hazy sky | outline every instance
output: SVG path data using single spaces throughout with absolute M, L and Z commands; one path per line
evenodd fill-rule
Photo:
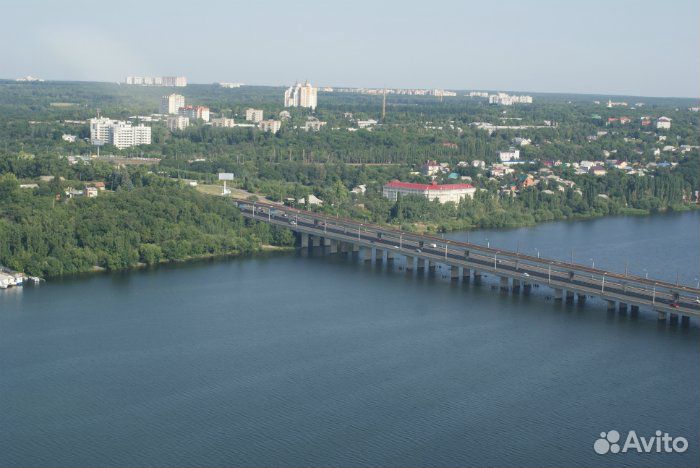
M 365 1 L 187 0 L 132 0 L 98 1 L 2 0 L 3 40 L 0 49 L 0 77 L 13 78 L 29 74 L 48 79 L 119 81 L 127 75 L 186 75 L 190 82 L 240 81 L 249 84 L 283 85 L 302 78 L 324 86 L 408 87 L 567 92 L 698 97 L 700 85 L 699 0 L 599 0 Z

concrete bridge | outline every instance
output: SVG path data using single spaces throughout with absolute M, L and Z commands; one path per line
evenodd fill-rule
M 641 306 L 657 312 L 658 320 L 688 326 L 692 317 L 700 317 L 700 289 L 638 276 L 597 269 L 571 262 L 535 257 L 516 252 L 469 243 L 443 239 L 433 236 L 416 234 L 348 219 L 333 217 L 273 204 L 240 200 L 234 201 L 245 217 L 291 229 L 297 236 L 300 248 L 322 248 L 330 254 L 362 253 L 362 261 L 372 261 L 373 253 L 375 261 L 392 264 L 397 254 L 406 257 L 406 272 L 434 271 L 438 263 L 448 266 L 452 281 L 480 281 L 482 274 L 490 274 L 499 278 L 501 291 L 529 294 L 533 285 L 545 285 L 552 288 L 555 301 L 584 304 L 587 297 L 598 297 L 605 300 L 609 311 L 619 310 L 621 314 L 637 315 Z

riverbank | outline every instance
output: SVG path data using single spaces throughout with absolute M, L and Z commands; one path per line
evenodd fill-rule
M 263 255 L 270 253 L 293 252 L 296 248 L 293 246 L 281 246 L 266 244 L 262 244 L 258 249 L 251 252 L 233 252 L 213 254 L 192 255 L 187 257 L 173 260 L 161 259 L 155 264 L 150 264 L 142 262 L 138 262 L 125 268 L 117 270 L 112 270 L 96 265 L 89 269 L 68 274 L 49 277 L 48 280 L 62 278 L 70 276 L 79 276 L 103 273 L 126 272 L 156 267 L 160 265 L 185 264 L 186 263 L 207 260 L 227 259 L 236 258 L 253 257 Z
M 420 234 L 427 233 L 450 232 L 489 229 L 510 229 L 535 226 L 546 223 L 564 221 L 583 221 L 596 219 L 622 217 L 631 216 L 640 217 L 660 215 L 670 213 L 696 211 L 700 210 L 700 205 L 684 205 L 655 211 L 631 208 L 626 208 L 614 214 L 577 214 L 567 217 L 552 217 L 544 219 L 523 221 L 523 218 L 512 218 L 505 223 L 487 222 L 474 224 L 468 221 L 452 220 L 429 222 L 405 223 L 399 225 L 391 223 L 378 223 L 390 227 L 399 228 L 405 231 Z

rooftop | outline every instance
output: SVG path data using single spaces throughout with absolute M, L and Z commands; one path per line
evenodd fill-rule
M 474 187 L 470 184 L 450 184 L 440 185 L 435 182 L 431 184 L 424 184 L 403 182 L 395 180 L 385 184 L 385 187 L 394 188 L 401 188 L 417 190 L 458 190 L 472 188 Z

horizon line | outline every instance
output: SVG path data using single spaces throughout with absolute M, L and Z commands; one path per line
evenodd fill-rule
M 497 89 L 479 88 L 475 87 L 469 88 L 421 87 L 369 86 L 327 85 L 316 85 L 317 88 L 329 87 L 334 88 L 367 89 L 400 89 L 404 90 L 411 89 L 429 90 L 430 89 L 438 89 L 446 91 L 484 91 L 526 93 L 533 94 L 549 94 L 591 96 L 601 96 L 662 99 L 683 99 L 700 100 L 700 96 L 682 96 L 668 95 L 664 96 L 633 94 L 609 94 L 597 92 L 563 91 L 534 91 L 507 89 L 501 88 Z M 46 79 L 35 77 L 43 80 L 36 82 L 25 82 L 17 81 L 17 78 L 4 78 L 0 77 L 0 81 L 6 81 L 29 84 L 44 83 L 99 83 L 125 85 L 123 81 L 111 81 L 79 79 Z M 242 86 L 281 88 L 289 87 L 285 84 L 250 84 L 242 83 Z M 227 83 L 232 81 L 192 82 L 188 81 L 187 86 L 192 85 L 216 85 L 220 83 Z M 173 87 L 149 85 L 126 85 L 137 87 L 154 87 L 173 88 Z M 165 75 L 152 75 L 155 76 L 167 76 Z

